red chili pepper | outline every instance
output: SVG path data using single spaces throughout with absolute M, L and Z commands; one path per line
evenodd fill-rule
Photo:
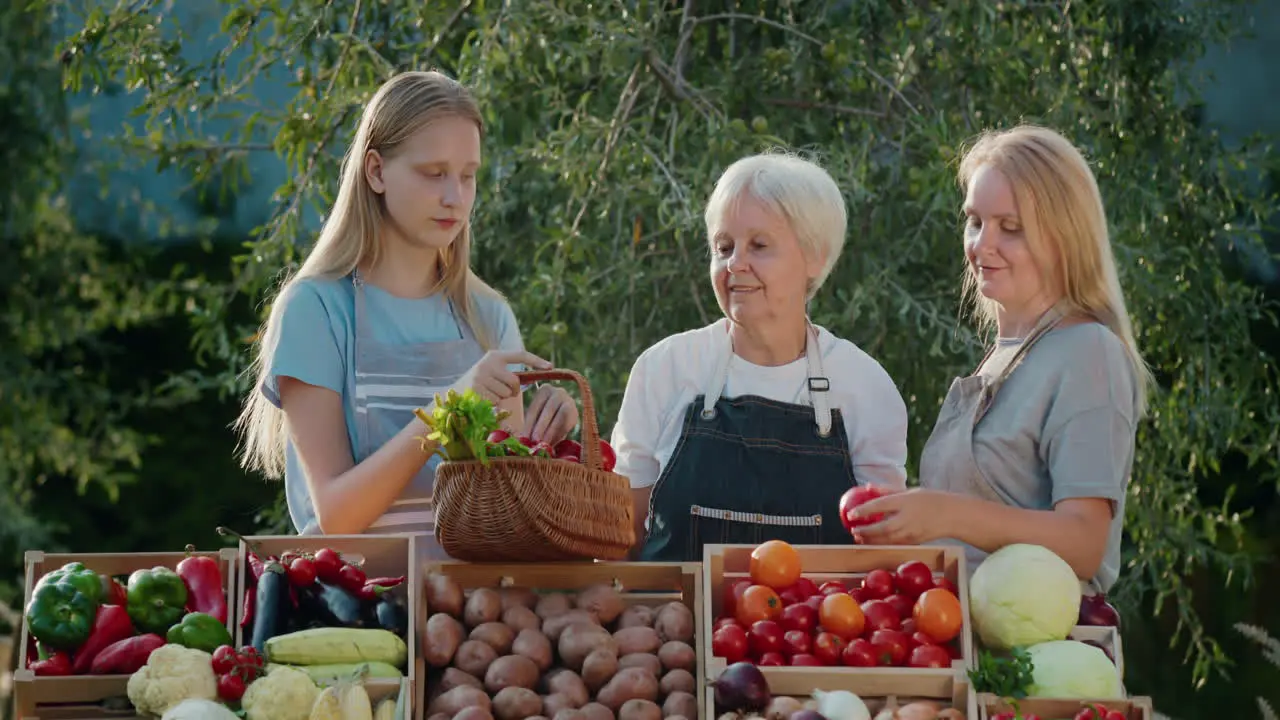
M 387 589 L 396 587 L 405 582 L 407 578 L 404 575 L 396 577 L 379 577 L 366 579 L 365 584 L 368 585 L 378 586 Z
M 120 640 L 108 646 L 97 655 L 91 665 L 90 672 L 94 674 L 132 674 L 145 665 L 152 651 L 166 644 L 165 638 L 158 635 L 149 633 Z
M 249 626 L 253 619 L 256 596 L 256 584 L 249 587 L 244 593 L 242 607 L 242 616 L 239 627 L 244 628 Z
M 226 527 L 219 526 L 215 529 L 220 535 L 232 537 L 237 539 L 244 543 L 246 547 L 246 554 L 251 575 L 254 585 L 262 575 L 266 568 L 266 563 L 261 559 L 260 548 L 254 543 L 250 541 L 244 536 Z
M 29 668 L 37 676 L 70 676 L 74 674 L 71 660 L 65 652 L 59 651 L 54 653 L 47 658 L 34 661 L 29 663 Z
M 221 570 L 214 558 L 206 556 L 194 556 L 195 548 L 192 544 L 186 546 L 187 556 L 176 567 L 176 572 L 183 580 L 188 590 L 187 611 L 205 613 L 225 624 L 227 617 L 227 602 Z
M 103 604 L 124 606 L 127 605 L 127 593 L 125 587 L 111 576 L 99 574 L 103 590 Z
M 343 565 L 339 572 L 338 579 L 338 584 L 345 589 L 354 593 L 359 593 L 366 583 L 366 576 L 363 570 L 353 565 Z
M 121 605 L 100 605 L 97 611 L 93 628 L 90 635 L 83 645 L 75 651 L 73 666 L 74 673 L 78 675 L 88 673 L 96 656 L 109 646 L 121 640 L 131 637 L 135 632 L 130 618 L 125 607 Z

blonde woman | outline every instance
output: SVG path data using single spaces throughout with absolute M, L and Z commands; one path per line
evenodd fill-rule
M 958 176 L 964 191 L 965 288 L 974 315 L 997 331 L 995 342 L 974 374 L 953 381 L 920 462 L 920 489 L 883 497 L 859 507 L 860 516 L 888 513 L 884 520 L 861 530 L 861 540 L 878 544 L 909 544 L 946 540 L 966 545 L 972 570 L 989 553 L 1016 542 L 1043 545 L 1065 559 L 1086 584 L 1106 592 L 1118 578 L 1126 491 L 1133 461 L 1136 425 L 1143 413 L 1150 374 L 1135 344 L 1110 245 L 1104 207 L 1095 178 L 1081 153 L 1057 132 L 1033 125 L 983 135 L 963 159 Z
M 522 365 L 545 369 L 550 364 L 524 350 L 514 315 L 504 299 L 470 270 L 470 218 L 476 195 L 476 175 L 481 162 L 482 119 L 472 95 L 460 84 L 436 72 L 405 72 L 387 81 L 369 101 L 344 161 L 337 199 L 316 243 L 300 270 L 281 288 L 262 331 L 255 363 L 256 379 L 239 420 L 244 466 L 284 479 L 291 518 L 300 533 L 433 533 L 435 523 L 430 502 L 436 459 L 420 442 L 426 427 L 412 415 L 415 408 L 428 408 L 436 393 L 472 388 L 510 412 L 509 429 L 554 443 L 577 423 L 577 409 L 564 389 L 543 387 L 525 414 L 516 371 Z M 426 557 L 443 555 L 432 537 L 423 542 Z
M 645 351 L 633 365 L 613 436 L 618 472 L 630 478 L 636 511 L 639 558 L 648 560 L 701 561 L 704 543 L 756 543 L 775 538 L 795 543 L 850 543 L 837 513 L 841 495 L 856 484 L 875 484 L 901 490 L 905 483 L 907 412 L 895 384 L 879 363 L 854 344 L 808 322 L 807 307 L 835 265 L 843 247 L 847 223 L 844 199 L 832 178 L 814 163 L 782 153 L 747 157 L 732 164 L 719 179 L 705 211 L 712 287 L 724 317 L 708 326 L 670 336 Z

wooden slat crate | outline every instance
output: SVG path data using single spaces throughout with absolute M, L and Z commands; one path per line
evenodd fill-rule
M 881 569 L 892 571 L 904 562 L 918 560 L 929 566 L 936 576 L 945 576 L 957 586 L 964 622 L 959 638 L 962 658 L 953 661 L 951 668 L 934 669 L 898 667 L 869 668 L 849 667 L 831 667 L 834 672 L 884 677 L 887 683 L 897 682 L 898 677 L 906 684 L 889 694 L 910 695 L 916 693 L 929 697 L 947 697 L 954 678 L 973 665 L 974 651 L 968 604 L 967 575 L 963 552 L 958 548 L 946 546 L 873 546 L 797 545 L 804 575 L 820 585 L 825 581 L 860 582 L 870 570 Z M 725 659 L 712 656 L 711 647 L 712 626 L 722 607 L 724 592 L 733 581 L 749 576 L 750 555 L 755 545 L 704 545 L 703 579 L 705 584 L 702 640 L 709 678 L 717 677 L 726 665 Z M 814 668 L 768 666 L 760 668 L 771 684 L 791 676 L 802 677 Z
M 791 672 L 768 676 L 771 694 L 776 697 L 785 696 L 805 701 L 811 698 L 814 690 L 833 691 L 849 691 L 859 696 L 874 716 L 893 702 L 899 707 L 914 701 L 929 701 L 938 703 L 939 709 L 952 708 L 963 711 L 968 720 L 978 718 L 977 701 L 966 678 L 959 672 L 946 677 L 914 677 L 904 674 L 849 672 L 850 668 L 824 667 L 785 668 Z M 708 687 L 703 704 L 703 718 L 712 719 L 721 717 L 714 704 L 714 690 Z
M 562 592 L 571 593 L 599 584 L 613 584 L 628 605 L 646 605 L 656 607 L 675 601 L 681 602 L 693 612 L 695 637 L 691 643 L 696 659 L 696 697 L 700 708 L 704 702 L 704 684 L 699 679 L 706 677 L 705 650 L 709 646 L 701 637 L 705 624 L 702 615 L 704 606 L 701 566 L 697 563 L 601 562 L 518 563 L 467 563 L 452 561 L 425 564 L 422 573 L 424 579 L 434 573 L 444 574 L 453 579 L 467 595 L 476 588 L 527 588 L 540 593 Z M 418 633 L 421 637 L 425 632 L 426 616 L 425 612 L 421 617 Z
M 1119 710 L 1125 714 L 1127 720 L 1152 720 L 1154 714 L 1151 699 L 1147 697 L 1131 697 L 1121 700 L 1094 700 L 1027 698 L 1016 701 L 1007 700 L 988 693 L 978 693 L 977 697 L 978 715 L 970 716 L 982 720 L 990 720 L 999 713 L 1019 711 L 1024 715 L 1035 714 L 1042 720 L 1072 720 L 1079 710 L 1087 705 L 1101 704 L 1110 709 Z
M 411 705 L 408 716 L 421 720 L 422 707 L 415 700 L 421 695 L 420 682 L 422 664 L 417 660 L 418 654 L 415 629 L 422 609 L 419 568 L 415 559 L 415 541 L 412 535 L 388 534 L 382 535 L 365 534 L 361 535 L 251 536 L 245 539 L 263 553 L 277 557 L 288 550 L 313 553 L 323 548 L 331 548 L 350 560 L 361 564 L 368 577 L 405 575 L 409 599 L 407 604 L 409 636 L 405 638 L 408 649 L 406 676 L 409 680 Z M 236 553 L 235 573 L 236 579 L 236 621 L 234 631 L 236 647 L 241 647 L 249 641 L 240 625 L 242 599 L 250 581 L 246 542 L 242 540 Z M 369 693 L 397 693 L 400 680 L 372 678 L 364 682 Z
M 45 705 L 94 706 L 109 698 L 126 695 L 128 674 L 52 677 L 38 677 L 27 668 L 30 639 L 24 618 L 18 639 L 18 668 L 13 675 L 13 692 L 18 720 L 36 717 Z M 137 570 L 161 566 L 173 569 L 187 556 L 186 552 L 107 553 L 78 553 L 56 554 L 32 550 L 25 553 L 25 585 L 23 607 L 30 600 L 36 584 L 42 576 L 71 562 L 80 562 L 98 574 L 110 576 L 127 575 Z M 236 618 L 235 567 L 236 551 L 230 547 L 219 550 L 192 553 L 197 556 L 212 557 L 219 561 L 228 602 L 228 627 L 233 628 Z

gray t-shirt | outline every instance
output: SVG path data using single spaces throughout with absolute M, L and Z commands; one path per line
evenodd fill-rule
M 1057 328 L 1041 337 L 1000 389 L 990 409 L 974 430 L 973 453 L 979 472 L 1010 504 L 1029 509 L 1048 510 L 1060 501 L 1078 498 L 1103 498 L 1113 502 L 1113 515 L 1104 559 L 1094 579 L 1105 592 L 1118 578 L 1126 491 L 1133 463 L 1137 409 L 1137 389 L 1134 373 L 1121 340 L 1105 326 L 1096 322 Z M 1008 363 L 1006 348 L 998 348 L 987 364 L 991 370 Z

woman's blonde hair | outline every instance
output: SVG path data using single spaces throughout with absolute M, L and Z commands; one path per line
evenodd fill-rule
M 235 426 L 242 436 L 241 461 L 246 469 L 260 471 L 273 479 L 283 475 L 286 438 L 283 413 L 261 392 L 269 372 L 268 361 L 277 347 L 284 299 L 300 280 L 317 277 L 334 279 L 344 277 L 360 266 L 374 267 L 381 253 L 381 228 L 385 211 L 384 198 L 370 187 L 365 171 L 366 154 L 374 149 L 385 158 L 394 156 L 400 145 L 431 123 L 445 117 L 462 117 L 475 123 L 483 137 L 484 123 L 475 99 L 467 88 L 437 71 L 400 72 L 382 85 L 365 107 L 356 133 L 342 162 L 338 195 L 311 252 L 295 274 L 282 283 L 270 312 L 259 333 L 258 349 L 247 373 L 255 377 Z M 468 218 L 455 241 L 440 252 L 438 287 L 452 303 L 455 310 L 484 348 L 492 348 L 491 332 L 478 320 L 472 293 L 498 294 L 474 274 L 470 267 L 471 226 Z
M 1125 302 L 1110 241 L 1104 205 L 1095 177 L 1083 155 L 1065 137 L 1050 129 L 1033 125 L 1021 125 L 1002 131 L 990 131 L 982 134 L 960 163 L 958 178 L 964 192 L 979 168 L 988 165 L 1001 172 L 1012 186 L 1031 253 L 1043 269 L 1052 268 L 1053 275 L 1044 279 L 1061 290 L 1063 310 L 1091 318 L 1107 327 L 1122 341 L 1135 376 L 1139 415 L 1145 412 L 1148 388 L 1153 384 L 1152 375 L 1137 346 Z M 974 317 L 988 328 L 996 322 L 996 304 L 981 295 L 975 270 L 967 266 L 964 276 L 964 292 Z

